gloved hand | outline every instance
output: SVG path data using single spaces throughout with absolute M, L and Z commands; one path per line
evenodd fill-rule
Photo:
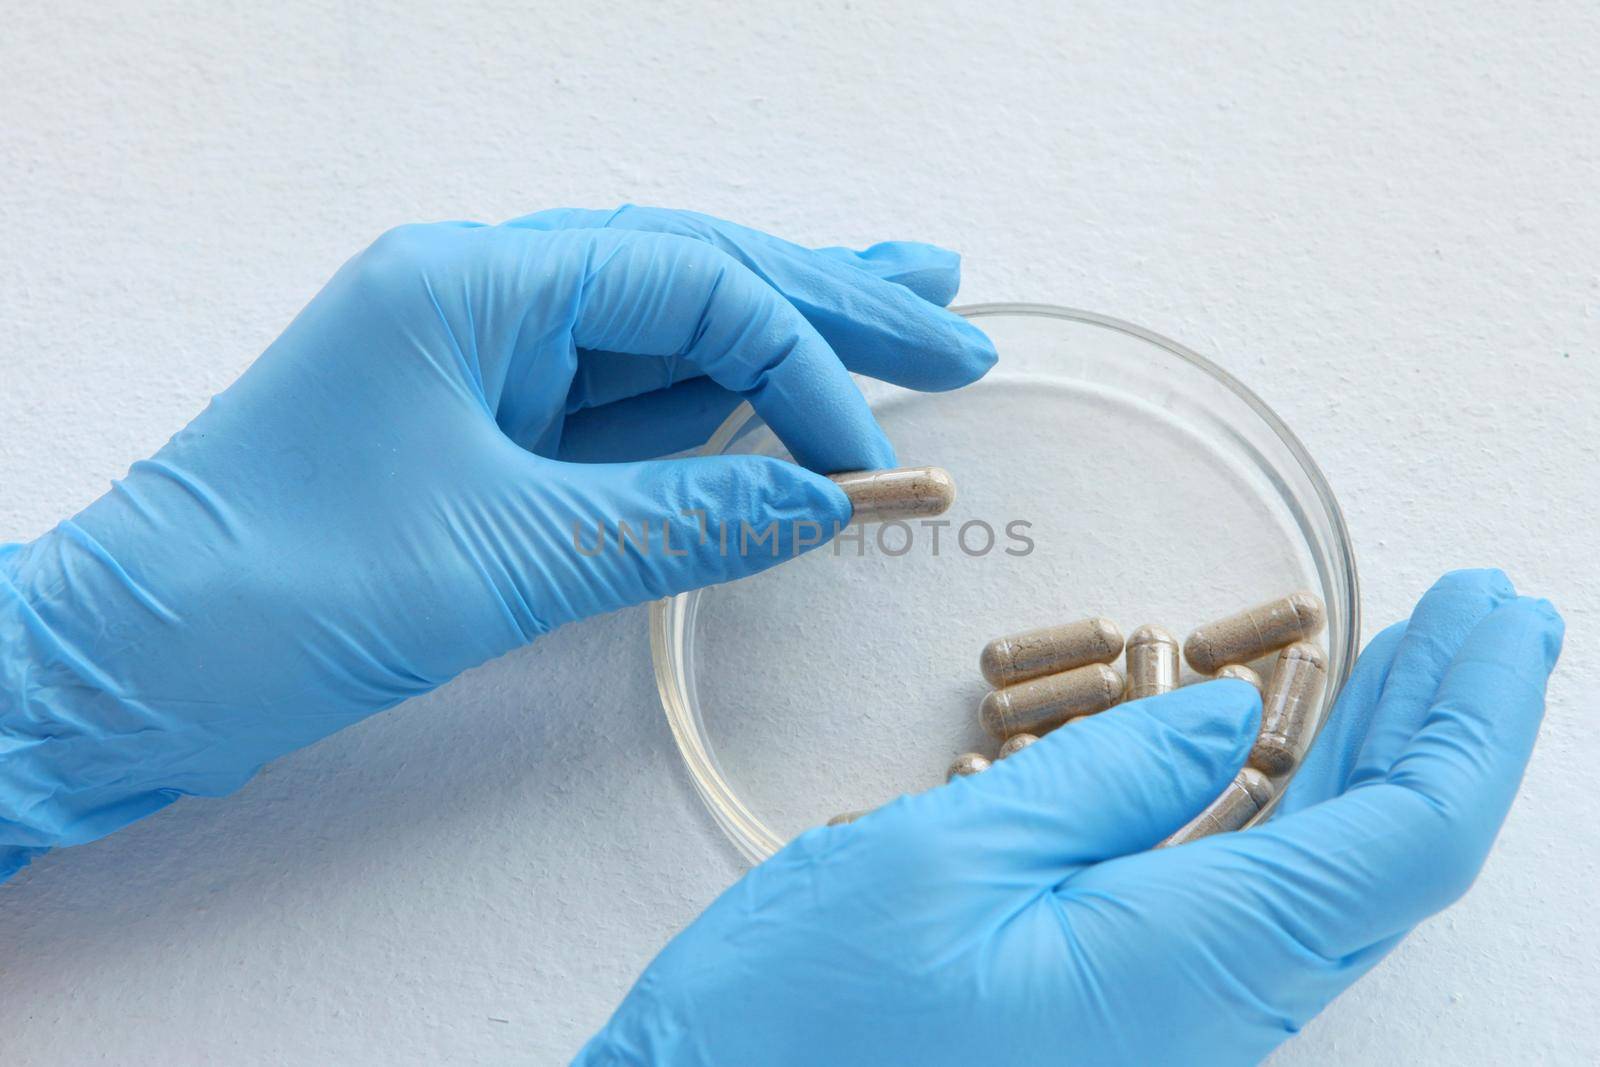
M 185 795 L 230 792 L 266 761 L 425 690 L 568 621 L 763 569 L 849 518 L 847 498 L 817 472 L 894 466 L 894 453 L 847 373 L 852 370 L 922 390 L 954 389 L 983 375 L 995 354 L 982 332 L 942 308 L 958 288 L 958 257 L 935 247 L 904 243 L 814 251 L 688 212 L 627 208 L 616 212 L 550 211 L 494 227 L 460 223 L 400 227 L 351 260 L 248 371 L 151 459 L 137 464 L 105 497 L 31 544 L 0 547 L 0 878 L 46 847 L 89 841 Z M 753 456 L 647 461 L 701 443 L 741 397 L 753 404 L 804 467 Z M 776 520 L 779 543 L 722 551 L 717 525 L 762 533 Z M 616 542 L 620 523 L 650 524 L 648 550 Z M 592 555 L 603 523 L 607 549 Z
M 1262 827 L 1146 852 L 1199 811 L 1242 766 L 1258 724 L 1260 700 L 1242 681 L 1216 681 L 1121 706 L 1058 730 L 982 774 L 894 802 L 852 824 L 811 830 L 738 882 L 665 948 L 577 1062 L 586 1065 L 862 1064 L 1244 1064 L 1258 1061 L 1379 960 L 1417 922 L 1461 896 L 1478 872 L 1517 788 L 1542 716 L 1545 683 L 1559 653 L 1564 626 L 1548 602 L 1519 598 L 1499 571 L 1449 573 L 1424 596 L 1409 620 L 1382 633 L 1363 654 L 1310 761 L 1291 786 L 1281 814 Z

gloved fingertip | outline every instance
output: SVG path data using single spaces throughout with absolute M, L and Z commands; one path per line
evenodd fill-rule
M 905 385 L 926 392 L 943 392 L 965 387 L 984 377 L 1000 361 L 994 342 L 983 330 L 967 319 L 948 311 L 941 310 L 936 312 L 939 319 L 932 334 L 925 341 L 926 350 L 938 356 L 920 361 L 915 375 L 903 375 Z
M 831 480 L 796 464 L 769 457 L 724 457 L 737 478 L 752 490 L 757 497 L 741 501 L 726 498 L 717 517 L 725 521 L 740 522 L 758 530 L 773 528 L 776 538 L 775 558 L 785 559 L 806 553 L 828 542 L 835 533 L 850 522 L 852 507 L 847 495 Z
M 1446 698 L 1468 704 L 1484 716 L 1505 716 L 1511 690 L 1499 692 L 1496 680 L 1515 680 L 1541 692 L 1562 651 L 1566 624 L 1547 600 L 1517 596 L 1486 615 L 1467 637 L 1440 685 L 1436 701 Z
M 1249 683 L 1237 679 L 1226 678 L 1212 680 L 1183 688 L 1155 699 L 1161 702 L 1151 713 L 1193 735 L 1228 743 L 1243 738 L 1252 738 L 1258 728 L 1262 709 L 1260 693 Z
M 1514 586 L 1504 572 L 1494 568 L 1452 570 L 1439 577 L 1420 598 L 1409 619 L 1408 633 L 1417 635 L 1410 652 L 1402 651 L 1402 660 L 1408 658 L 1414 670 L 1420 664 L 1435 672 L 1442 669 L 1448 662 L 1448 650 L 1458 646 L 1469 632 L 1495 610 L 1516 597 Z
M 1045 856 L 1075 862 L 1091 862 L 1149 848 L 1185 823 L 1221 792 L 1243 765 L 1257 732 L 1261 703 L 1253 687 L 1235 679 L 1193 685 L 1072 721 L 973 779 L 967 789 L 1011 812 L 1023 808 L 1042 822 L 1060 822 L 1054 833 L 1032 832 Z
M 1436 581 L 1430 591 L 1446 591 L 1477 592 L 1498 600 L 1510 598 L 1515 595 L 1515 587 L 1503 570 L 1491 567 L 1487 568 L 1464 568 L 1447 572 Z
M 902 240 L 887 240 L 875 243 L 856 253 L 859 257 L 881 265 L 887 270 L 943 270 L 959 278 L 960 256 L 957 252 L 932 243 Z
M 1565 630 L 1565 621 L 1551 601 L 1545 598 L 1518 597 L 1510 606 L 1515 608 L 1526 618 L 1531 640 L 1537 640 L 1540 644 L 1545 673 L 1551 671 L 1559 659 L 1564 644 Z
M 896 465 L 895 452 L 861 392 L 831 348 L 802 323 L 796 328 L 795 341 L 775 364 L 765 369 L 754 386 L 740 390 L 800 465 L 822 473 L 891 468 Z
M 841 526 L 849 523 L 853 509 L 849 498 L 839 486 L 829 479 L 797 465 L 773 461 L 781 464 L 790 480 L 789 487 L 780 505 L 786 511 L 802 513 L 831 529 L 836 524 Z
M 941 307 L 947 306 L 954 298 L 960 287 L 960 254 L 937 245 L 910 241 L 883 241 L 855 253 L 859 266 L 880 277 L 906 287 L 923 299 Z
M 1224 687 L 1223 691 L 1226 699 L 1219 705 L 1219 721 L 1226 721 L 1227 710 L 1233 711 L 1232 724 L 1236 732 L 1241 730 L 1253 734 L 1259 726 L 1262 709 L 1261 693 L 1254 685 L 1236 678 L 1213 679 L 1203 684 Z
M 817 451 L 806 449 L 803 442 L 791 448 L 796 464 L 817 473 L 836 474 L 857 471 L 893 469 L 899 465 L 896 451 L 888 439 L 880 434 L 875 439 L 854 441 L 848 451 L 848 458 L 841 458 L 842 449 L 831 448 L 825 457 Z
M 1241 768 L 1257 735 L 1261 714 L 1261 697 L 1250 684 L 1234 679 L 1220 679 L 1185 687 L 1129 706 L 1129 712 L 1139 709 L 1152 722 L 1134 726 L 1136 734 L 1166 753 L 1163 762 L 1175 781 L 1186 783 L 1182 789 L 1204 794 L 1211 784 L 1224 783 Z
M 604 600 L 584 607 L 577 617 L 754 574 L 825 544 L 850 520 L 850 500 L 831 481 L 797 465 L 771 457 L 742 455 L 659 460 L 591 468 L 590 482 L 608 481 L 608 491 L 591 493 L 587 503 L 606 515 L 654 518 L 643 526 L 645 542 L 659 536 L 659 545 L 633 552 L 618 552 L 586 554 L 594 567 L 611 570 L 597 586 L 605 593 Z
M 1154 760 L 1172 777 L 1204 786 L 1214 779 L 1226 781 L 1242 764 L 1257 734 L 1261 712 L 1260 696 L 1250 684 L 1228 678 L 1179 688 L 1172 692 L 1114 708 L 1067 728 L 1081 732 L 1066 735 L 1106 750 L 1103 758 L 1135 769 Z M 1045 748 L 1049 737 L 1023 751 Z M 1137 773 L 1148 776 L 1148 768 Z
M 1564 630 L 1564 619 L 1551 600 L 1541 597 L 1533 600 L 1534 607 L 1551 622 L 1559 626 Z
M 964 331 L 974 373 L 973 380 L 980 378 L 1000 360 L 997 350 L 991 338 L 980 328 L 968 320 L 962 319 L 961 323 Z

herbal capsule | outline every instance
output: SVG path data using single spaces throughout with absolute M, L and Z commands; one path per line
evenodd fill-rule
M 957 496 L 954 483 L 947 471 L 934 467 L 917 467 L 840 473 L 827 476 L 849 497 L 852 507 L 852 522 L 883 522 L 941 515 L 950 508 Z
M 1123 677 L 1113 668 L 1104 664 L 1091 665 L 1027 681 L 991 692 L 983 700 L 980 711 L 981 722 L 991 737 L 1006 738 L 1021 733 L 1042 734 L 1074 718 L 1102 711 L 1116 703 L 1123 690 Z
M 1158 626 L 1146 625 L 1138 628 L 1128 639 L 1126 649 L 1126 690 L 1124 699 L 1130 701 L 1158 695 L 1171 691 L 1177 687 L 1179 668 L 1179 645 L 1177 639 L 1169 632 Z
M 1241 828 L 1271 800 L 1274 791 L 1271 781 L 1257 769 L 1247 766 L 1236 776 L 1223 793 L 1190 822 L 1156 846 L 1165 847 L 1182 844 L 1215 834 L 1235 831 Z
M 1249 757 L 1249 765 L 1274 777 L 1285 775 L 1294 770 L 1309 743 L 1312 721 L 1325 685 L 1327 672 L 1326 656 L 1320 646 L 1307 642 L 1299 642 L 1290 645 L 1281 653 L 1263 697 L 1262 728 Z
M 1014 735 L 1006 740 L 999 749 L 998 758 L 1004 759 L 1036 742 L 1039 738 L 1033 734 L 1022 733 Z
M 948 768 L 947 781 L 951 781 L 958 777 L 967 777 L 987 770 L 992 764 L 990 759 L 978 753 L 964 753 L 956 758 Z
M 1242 664 L 1229 664 L 1218 669 L 1213 675 L 1213 679 L 1231 678 L 1246 682 L 1254 687 L 1258 693 L 1262 692 L 1264 685 L 1262 678 L 1258 673 L 1249 667 Z
M 979 667 L 985 679 L 998 688 L 1046 675 L 1097 663 L 1112 663 L 1123 651 L 1123 637 L 1118 627 L 1107 618 L 1090 618 L 1076 622 L 1032 630 L 995 639 L 981 651 Z
M 857 820 L 870 813 L 870 809 L 864 810 L 846 812 L 834 816 L 827 821 L 826 826 L 835 826 L 848 824 Z
M 1190 666 L 1199 673 L 1209 674 L 1228 664 L 1248 663 L 1297 641 L 1308 639 L 1322 628 L 1325 617 L 1324 605 L 1313 593 L 1301 591 L 1276 600 L 1267 602 L 1197 628 L 1188 636 L 1183 651 Z

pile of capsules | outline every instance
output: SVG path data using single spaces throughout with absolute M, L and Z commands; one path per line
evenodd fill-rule
M 1265 807 L 1292 775 L 1308 748 L 1328 671 L 1325 651 L 1310 639 L 1323 629 L 1325 606 L 1316 595 L 1302 590 L 1197 627 L 1182 644 L 1182 656 L 1203 681 L 1225 677 L 1246 681 L 1263 694 L 1261 728 L 1245 766 L 1218 798 L 1186 825 L 1160 844 L 1165 847 L 1240 828 Z M 1169 631 L 1154 625 L 1142 625 L 1126 639 L 1110 619 L 1094 618 L 998 638 L 983 648 L 979 663 L 982 674 L 996 688 L 981 701 L 980 720 L 986 732 L 1001 742 L 996 759 L 1003 759 L 1035 742 L 1044 733 L 1122 702 L 1160 695 L 1179 687 L 1180 643 Z M 976 752 L 960 755 L 949 768 L 949 779 L 979 773 L 993 765 L 990 758 Z M 1277 658 L 1266 683 L 1249 664 L 1275 653 Z M 1125 676 L 1110 665 L 1120 657 L 1125 657 Z
M 1218 798 L 1157 847 L 1165 847 L 1240 828 L 1267 806 L 1292 775 L 1307 751 L 1327 676 L 1327 656 L 1312 639 L 1324 628 L 1325 608 L 1318 596 L 1301 590 L 1198 627 L 1183 641 L 1182 656 L 1203 681 L 1228 677 L 1251 683 L 1262 695 L 1261 729 L 1244 767 Z M 1000 742 L 996 759 L 1003 759 L 1037 741 L 1044 733 L 1118 704 L 1170 692 L 1180 685 L 1180 652 L 1178 640 L 1161 626 L 1142 625 L 1125 640 L 1114 622 L 1098 617 L 998 638 L 983 648 L 978 666 L 994 689 L 981 701 L 980 720 L 987 733 Z M 848 473 L 830 476 L 851 499 L 854 522 L 883 522 L 944 513 L 955 500 L 954 482 L 943 469 L 924 467 Z M 993 765 L 990 757 L 974 752 L 959 755 L 949 768 L 947 780 L 979 773 Z M 1276 653 L 1277 658 L 1266 683 L 1250 664 Z M 848 824 L 868 812 L 858 810 L 833 817 L 827 825 Z M 1125 654 L 1126 676 L 1110 665 Z
M 1241 828 L 1266 807 L 1294 773 L 1309 746 L 1327 676 L 1327 659 L 1322 647 L 1310 640 L 1324 627 L 1324 604 L 1313 594 L 1302 590 L 1198 627 L 1184 641 L 1181 654 L 1202 681 L 1229 677 L 1247 682 L 1263 694 L 1261 728 L 1244 767 L 1223 792 L 1196 817 L 1157 846 L 1166 847 Z M 1180 684 L 1179 641 L 1168 631 L 1152 624 L 1139 627 L 1125 641 L 1119 628 L 1106 618 L 1093 618 L 998 638 L 983 648 L 979 670 L 995 688 L 981 702 L 979 719 L 986 732 L 1000 742 L 996 759 L 1003 759 L 1035 742 L 1045 733 L 1118 704 L 1170 692 Z M 995 761 L 979 752 L 958 755 L 948 770 L 947 779 L 981 773 Z M 1267 682 L 1248 664 L 1275 653 L 1277 657 Z M 829 826 L 854 821 L 866 812 L 853 812 L 834 817 Z M 1110 665 L 1124 656 L 1126 675 Z

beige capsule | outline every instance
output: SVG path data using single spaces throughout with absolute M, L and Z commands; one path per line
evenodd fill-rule
M 1262 728 L 1249 757 L 1250 766 L 1276 778 L 1291 773 L 1303 757 L 1310 738 L 1312 723 L 1326 683 L 1327 665 L 1325 653 L 1318 645 L 1308 642 L 1297 642 L 1283 649 L 1263 697 Z
M 1028 733 L 1019 733 L 1008 738 L 1001 746 L 998 753 L 998 759 L 1004 759 L 1038 741 L 1038 737 Z
M 1124 646 L 1121 630 L 1108 619 L 1096 617 L 1056 626 L 1040 628 L 998 638 L 986 645 L 980 656 L 980 671 L 993 686 L 1003 687 L 1034 678 L 1096 663 L 1111 663 L 1121 654 Z
M 826 825 L 831 827 L 852 823 L 870 813 L 871 809 L 845 812 L 834 816 L 827 821 Z
M 1241 828 L 1270 802 L 1274 793 L 1272 783 L 1264 774 L 1252 767 L 1245 766 L 1222 793 L 1190 822 L 1160 843 L 1157 847 L 1168 847 L 1182 844 L 1215 834 L 1235 831 Z
M 849 496 L 852 507 L 851 522 L 885 522 L 941 515 L 952 506 L 956 497 L 955 485 L 949 473 L 938 467 L 915 467 L 847 472 L 827 476 Z
M 1128 638 L 1126 649 L 1126 689 L 1123 700 L 1131 701 L 1163 694 L 1177 688 L 1179 672 L 1179 642 L 1170 632 L 1158 626 L 1144 625 L 1135 630 Z
M 958 756 L 950 765 L 947 772 L 947 782 L 959 777 L 965 777 L 980 773 L 990 768 L 992 762 L 989 758 L 977 753 L 968 752 Z
M 1243 681 L 1253 686 L 1259 693 L 1263 691 L 1264 683 L 1259 673 L 1244 664 L 1229 664 L 1220 668 L 1212 675 L 1212 679 L 1220 679 L 1229 678 Z
M 1321 600 L 1314 593 L 1299 591 L 1278 599 L 1260 604 L 1230 616 L 1202 625 L 1189 634 L 1184 645 L 1184 654 L 1191 667 L 1199 673 L 1210 674 L 1226 665 L 1248 663 L 1297 641 L 1303 641 L 1315 635 L 1324 625 L 1325 611 Z
M 1040 735 L 1074 718 L 1102 711 L 1116 703 L 1123 691 L 1123 678 L 1113 667 L 1097 663 L 1019 683 L 990 693 L 984 698 L 980 710 L 980 720 L 988 733 L 995 738 L 1006 738 L 1021 733 Z

